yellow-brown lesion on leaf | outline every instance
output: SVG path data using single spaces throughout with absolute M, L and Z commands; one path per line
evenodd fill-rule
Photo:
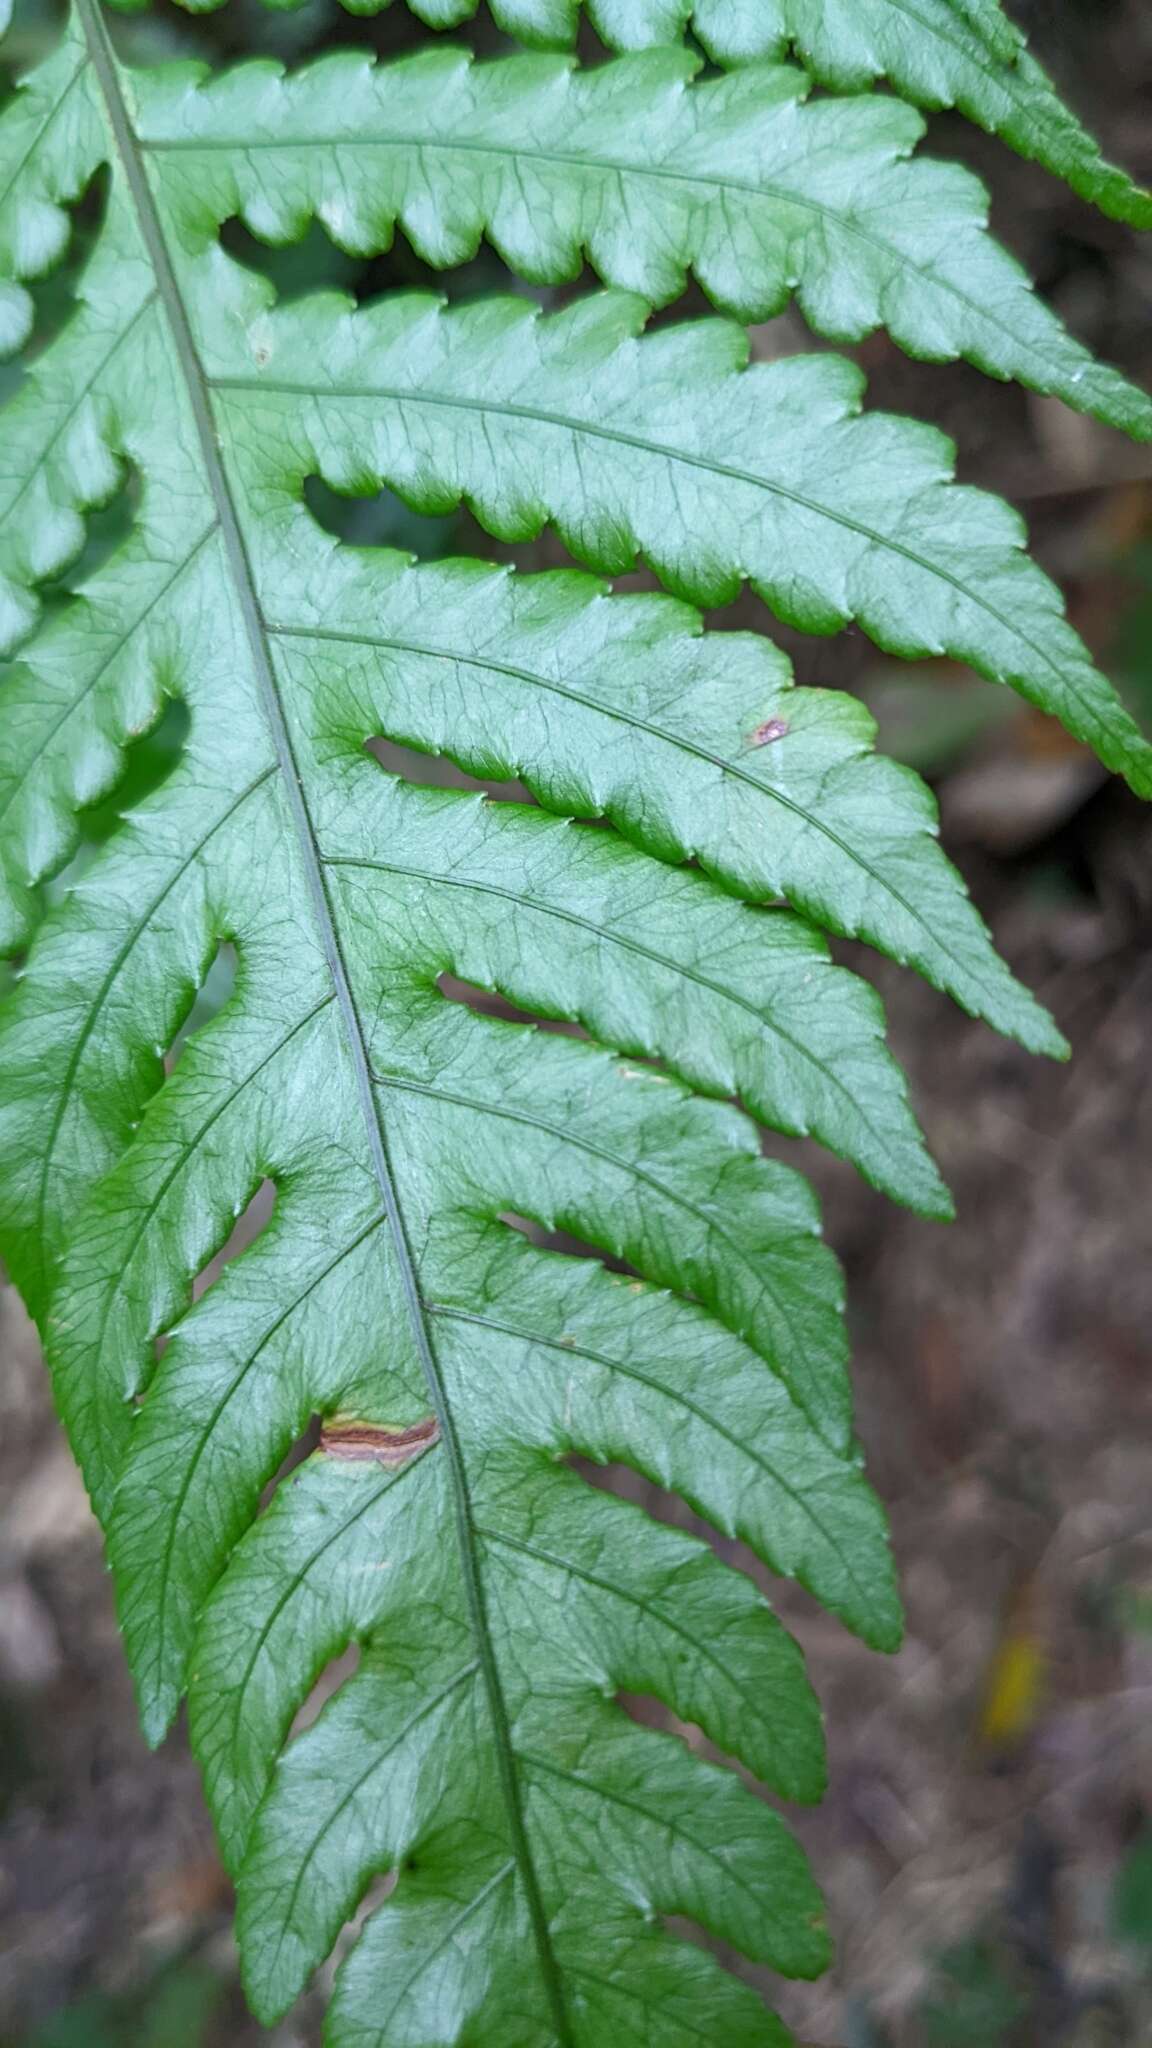
M 352 1462 L 371 1462 L 394 1470 L 406 1464 L 436 1443 L 441 1435 L 436 1415 L 430 1415 L 413 1424 L 396 1428 L 346 1417 L 336 1417 L 324 1423 L 320 1437 L 319 1450 L 333 1457 Z

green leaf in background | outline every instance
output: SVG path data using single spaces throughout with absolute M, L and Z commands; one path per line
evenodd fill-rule
M 934 2048 L 1005 2048 L 1014 2037 L 1017 2024 L 1030 2008 L 1028 1998 L 1014 1981 L 1005 1956 L 993 1942 L 975 1939 L 948 1952 L 938 1961 L 936 1986 L 926 2000 L 920 2016 L 926 2041 Z
M 195 1962 L 168 1967 L 139 1992 L 115 1997 L 94 1997 L 69 2006 L 34 2032 L 21 2048 L 211 2048 L 218 2037 L 213 2028 L 226 1995 L 222 1980 L 215 1972 Z
M 1115 1932 L 1120 1939 L 1144 1950 L 1152 1951 L 1152 1831 L 1146 1831 L 1132 1846 L 1117 1876 L 1112 1903 L 1112 1919 Z

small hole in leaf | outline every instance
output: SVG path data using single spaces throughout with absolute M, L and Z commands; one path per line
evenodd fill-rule
M 398 222 L 391 226 L 362 217 L 352 224 L 343 245 L 334 230 L 319 218 L 279 223 L 266 235 L 256 233 L 241 215 L 231 215 L 218 230 L 220 244 L 234 261 L 268 281 L 282 304 L 319 291 L 340 291 L 364 305 L 388 293 L 426 291 L 455 302 L 501 294 L 527 298 L 548 309 L 599 286 L 600 280 L 588 264 L 583 266 L 578 277 L 558 286 L 534 286 L 512 271 L 489 241 L 483 239 L 473 256 L 445 267 L 434 266 L 417 253 Z
M 205 1027 L 220 1011 L 233 993 L 237 974 L 237 957 L 234 945 L 224 940 L 218 947 L 193 997 L 188 1013 L 173 1038 L 164 1059 L 166 1077 L 173 1072 L 189 1039 Z
M 564 1461 L 596 1489 L 639 1505 L 655 1521 L 703 1540 L 723 1561 L 748 1575 L 762 1591 L 779 1593 L 779 1583 L 745 1543 L 721 1533 L 678 1494 L 629 1465 L 618 1462 L 599 1463 L 579 1454 Z
M 268 1225 L 274 1210 L 277 1196 L 276 1184 L 269 1178 L 264 1178 L 248 1202 L 239 1213 L 225 1243 L 196 1276 L 192 1285 L 192 1300 L 197 1301 L 218 1281 L 225 1268 L 248 1250 Z
M 101 569 L 128 540 L 137 522 L 143 490 L 141 473 L 133 463 L 125 461 L 121 467 L 119 487 L 106 503 L 89 511 L 86 516 L 86 540 L 82 551 L 64 574 L 69 596 L 81 594 Z
M 346 545 L 356 547 L 380 547 L 396 549 L 425 560 L 437 560 L 453 550 L 458 522 L 455 511 L 427 514 L 414 509 L 389 487 L 373 488 L 362 493 L 338 492 L 318 475 L 306 477 L 303 488 L 304 503 L 320 527 Z
M 723 1967 L 735 1974 L 747 1966 L 737 1950 L 712 1935 L 701 1923 L 686 1916 L 661 1914 L 656 1916 L 656 1922 L 673 1940 L 686 1943 L 717 1958 Z M 755 1780 L 745 1773 L 741 1773 L 748 1789 L 759 1799 L 765 1796 Z M 712 1758 L 718 1757 L 721 1753 L 706 1745 L 703 1753 Z
M 641 1288 L 648 1286 L 638 1271 L 624 1260 L 563 1230 L 547 1228 L 532 1219 L 511 1211 L 500 1212 L 499 1221 L 523 1235 L 536 1249 L 575 1259 L 597 1261 L 611 1274 L 625 1278 Z
M 54 574 L 37 585 L 40 602 L 45 615 L 62 612 L 79 597 L 83 597 L 101 569 L 123 546 L 135 529 L 142 495 L 142 480 L 139 472 L 132 463 L 120 463 L 115 488 L 104 502 L 82 512 L 83 540 L 77 553 Z
M 148 798 L 165 783 L 184 753 L 190 728 L 190 716 L 187 705 L 180 698 L 165 698 L 162 703 L 158 718 L 150 729 L 127 743 L 123 756 L 123 771 L 108 797 L 82 812 L 86 840 L 97 841 L 106 838 L 120 825 L 125 815 Z
M 495 802 L 532 804 L 534 800 L 524 784 L 514 779 L 479 779 L 461 768 L 447 755 L 426 752 L 377 735 L 365 741 L 365 751 L 387 771 L 407 781 L 424 787 L 449 788 L 483 794 Z
M 386 484 L 380 485 L 367 469 L 362 479 L 354 475 L 342 476 L 339 489 L 316 473 L 304 479 L 303 500 L 321 528 L 346 545 L 354 547 L 388 547 L 428 560 L 437 560 L 448 554 L 473 556 L 482 561 L 530 572 L 551 567 L 568 567 L 581 558 L 571 553 L 551 523 L 515 518 L 506 532 L 484 524 L 470 505 L 455 491 L 425 478 L 418 502 Z M 637 566 L 631 555 L 616 562 L 595 564 L 605 574 L 623 575 Z M 644 587 L 659 588 L 658 582 L 650 578 Z
M 588 565 L 583 558 L 568 547 L 554 524 L 546 519 L 537 526 L 518 523 L 515 531 L 498 531 L 484 522 L 469 503 L 461 503 L 457 511 L 458 525 L 455 547 L 456 552 L 528 574 L 552 568 L 571 569 L 574 561 L 583 567 Z M 642 559 L 637 557 L 611 565 L 597 564 L 599 572 L 617 579 L 637 575 L 636 588 L 659 590 L 663 587 L 655 576 L 644 577 Z
M 661 1699 L 650 1693 L 635 1694 L 622 1692 L 615 1696 L 616 1706 L 637 1725 L 677 1735 L 689 1749 L 717 1761 L 722 1753 L 708 1739 L 698 1724 L 683 1721 Z
M 223 1245 L 192 1279 L 189 1298 L 194 1303 L 200 1300 L 219 1279 L 225 1268 L 251 1246 L 267 1226 L 275 1206 L 277 1192 L 274 1182 L 265 1178 L 239 1213 Z M 157 1334 L 153 1341 L 153 1360 L 158 1363 L 165 1353 L 173 1333 L 171 1327 Z
M 330 10 L 325 0 L 295 0 L 290 9 L 221 5 L 208 21 L 203 7 L 192 12 L 182 0 L 152 0 L 146 11 L 124 8 L 108 9 L 107 31 L 119 58 L 130 68 L 176 58 L 208 60 L 217 68 L 231 59 L 267 55 L 288 64 L 342 40 L 363 42 L 367 33 L 377 42 L 385 40 L 380 22 Z
M 360 1643 L 351 1643 L 325 1665 L 295 1716 L 291 1727 L 289 1739 L 294 1739 L 314 1723 L 326 1704 L 357 1671 L 361 1658 Z
M 549 1034 L 587 1039 L 588 1035 L 578 1023 L 531 1012 L 517 1006 L 498 991 L 485 990 L 460 979 L 448 971 L 437 976 L 437 988 L 446 999 L 481 1014 L 528 1026 Z
M 316 1414 L 310 1417 L 306 1426 L 287 1451 L 276 1470 L 263 1489 L 260 1501 L 260 1513 L 265 1512 L 282 1484 L 314 1453 L 319 1444 L 322 1423 L 320 1415 Z
M 257 237 L 240 217 L 233 216 L 223 222 L 218 232 L 222 249 L 246 269 L 268 279 L 281 303 L 288 303 L 314 292 L 329 290 L 353 292 L 364 267 L 363 260 L 345 253 L 333 242 L 319 221 L 313 220 L 299 238 L 275 243 Z
M 22 281 L 33 306 L 31 334 L 17 357 L 0 366 L 0 403 L 6 403 L 13 396 L 29 366 L 61 335 L 79 309 L 79 285 L 104 223 L 111 186 L 109 167 L 100 165 L 79 197 L 66 208 L 71 226 L 68 246 L 60 261 L 42 277 Z
M 155 722 L 149 730 L 127 741 L 118 756 L 110 752 L 105 789 L 77 812 L 82 838 L 73 856 L 49 883 L 46 893 L 48 903 L 59 901 L 85 872 L 97 850 L 122 826 L 125 814 L 134 810 L 163 786 L 180 761 L 185 748 L 190 722 L 187 706 L 179 699 L 161 699 Z
M 346 1923 L 337 1940 L 334 1951 L 334 1961 L 338 1961 L 354 1943 L 365 1923 L 394 1893 L 400 1880 L 400 1871 L 390 1870 L 378 1874 L 372 1878 L 365 1891 L 354 1917 Z

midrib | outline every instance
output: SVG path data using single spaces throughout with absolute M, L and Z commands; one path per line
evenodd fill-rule
M 251 660 L 299 847 L 317 930 L 342 1016 L 374 1169 L 394 1249 L 413 1333 L 449 1464 L 466 1601 L 486 1691 L 511 1842 L 534 1933 L 541 1974 L 558 2048 L 575 2048 L 525 1823 L 521 1789 L 500 1673 L 488 1618 L 466 1471 L 454 1418 L 432 1341 L 391 1164 L 363 1030 L 325 882 L 323 867 L 268 646 L 249 555 L 222 459 L 206 381 L 120 82 L 119 68 L 100 13 L 99 0 L 76 0 L 77 9 L 144 245 L 156 277 L 159 298 L 189 402 Z

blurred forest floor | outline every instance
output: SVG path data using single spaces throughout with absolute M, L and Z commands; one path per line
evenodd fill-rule
M 1068 1068 L 1035 1062 L 964 1018 L 911 977 L 842 949 L 880 984 L 929 1139 L 956 1194 L 960 1221 L 947 1231 L 898 1213 L 821 1152 L 787 1145 L 821 1187 L 829 1238 L 847 1266 L 861 1435 L 892 1518 L 909 1606 L 909 1641 L 895 1661 L 877 1659 L 790 1590 L 778 1602 L 804 1642 L 828 1714 L 833 1786 L 825 1807 L 796 1820 L 829 1895 L 839 1966 L 819 1987 L 764 1986 L 803 2036 L 830 2048 L 1142 2048 L 1152 2035 L 1152 818 L 1048 722 L 948 667 L 896 670 L 853 633 L 833 643 L 787 639 L 803 681 L 855 687 L 874 704 L 886 746 L 930 775 L 941 798 L 946 840 L 1011 961 L 1052 1007 L 1076 1050 Z M 138 1733 L 95 1528 L 52 1412 L 33 1337 L 12 1294 L 0 1298 L 4 1425 L 0 1457 L 0 2048 L 319 2048 L 319 1999 L 269 2037 L 243 2016 L 228 1928 L 229 1903 L 183 1733 L 149 1756 Z M 1152 453 L 975 373 L 908 364 L 879 336 L 862 348 L 875 402 L 939 421 L 960 440 L 962 473 L 1021 504 L 1043 561 L 1068 587 L 1074 621 L 1152 727 Z M 1083 339 L 1152 386 L 1152 251 L 956 121 L 936 120 L 928 146 L 975 164 L 993 186 L 995 224 Z M 1152 183 L 1152 9 L 1147 0 L 1037 0 L 1014 10 L 1112 152 Z M 177 46 L 229 54 L 255 31 L 288 55 L 331 32 L 392 49 L 414 36 L 404 11 L 353 24 L 322 0 L 288 19 L 238 1 L 192 27 L 171 9 L 127 32 L 151 55 Z M 273 257 L 238 232 L 232 246 L 293 290 L 325 279 L 372 291 L 427 276 L 404 247 L 358 273 L 320 237 Z M 534 566 L 560 557 L 554 544 L 500 551 L 461 521 L 418 521 L 395 502 L 327 510 L 341 530 L 436 552 L 467 544 Z M 755 334 L 763 354 L 813 346 L 789 318 Z M 24 55 L 44 36 L 48 10 L 25 7 L 14 41 Z M 507 283 L 495 258 L 482 254 L 453 290 Z M 764 612 L 747 599 L 713 623 L 766 628 Z M 669 1511 L 627 1474 L 606 1480 Z

